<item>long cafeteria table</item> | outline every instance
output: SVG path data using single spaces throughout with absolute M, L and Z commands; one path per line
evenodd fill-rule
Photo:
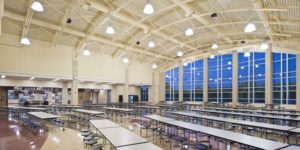
M 73 111 L 77 113 L 81 114 L 85 117 L 88 117 L 89 121 L 90 119 L 94 119 L 100 116 L 100 115 L 104 115 L 104 112 L 96 111 L 92 110 L 80 109 L 74 109 Z
M 59 116 L 43 112 L 28 112 L 28 114 L 37 118 L 44 120 L 51 119 L 55 119 L 61 117 Z
M 112 146 L 118 150 L 162 150 L 162 149 L 149 142 L 148 140 L 139 136 L 132 132 L 131 132 L 115 123 L 109 120 L 105 119 L 101 120 L 90 120 L 90 122 L 105 138 L 106 139 L 112 144 Z
M 151 120 L 155 120 L 156 122 L 160 122 L 171 126 L 175 126 L 180 128 L 202 133 L 219 138 L 223 139 L 243 145 L 245 145 L 256 148 L 260 149 L 269 150 L 275 150 L 289 146 L 286 144 L 256 137 L 243 134 L 229 131 L 226 131 L 221 129 L 213 128 L 195 124 L 174 120 L 168 120 L 168 118 L 164 117 L 157 118 L 156 115 L 146 115 L 143 117 L 145 117 Z
M 131 106 L 131 107 L 136 109 L 136 113 L 143 114 L 144 111 L 146 114 L 156 112 L 159 107 L 155 106 Z
M 206 114 L 212 114 L 218 116 L 223 116 L 221 115 L 228 116 L 233 116 L 231 117 L 236 118 L 237 116 L 241 117 L 250 118 L 253 120 L 256 120 L 257 118 L 262 119 L 265 121 L 263 122 L 268 122 L 270 119 L 270 122 L 275 122 L 277 120 L 288 121 L 288 125 L 293 126 L 299 127 L 298 126 L 299 121 L 300 123 L 300 118 L 298 117 L 296 118 L 290 117 L 274 116 L 268 115 L 250 114 L 246 113 L 228 112 L 221 111 L 209 110 L 197 109 L 193 109 L 190 111 L 194 111 Z
M 107 119 L 102 119 L 100 120 L 90 120 L 90 123 L 97 129 L 109 128 L 120 127 L 120 125 L 111 121 Z
M 271 115 L 278 116 L 284 116 L 295 117 L 299 117 L 300 115 L 300 114 L 296 113 L 286 112 L 275 112 L 271 111 L 259 110 L 253 110 L 241 109 L 225 108 L 220 108 L 206 107 L 206 109 L 211 110 L 223 111 L 228 112 L 239 112 L 253 114 Z
M 133 115 L 137 115 L 135 114 L 133 114 L 135 110 L 133 109 L 124 108 L 110 107 L 102 107 L 102 109 L 105 109 L 107 115 L 115 115 L 123 117 L 127 115 L 129 116 Z
M 151 143 L 143 143 L 141 144 L 132 145 L 128 146 L 122 147 L 117 148 L 117 150 L 163 150 L 163 149 Z
M 282 133 L 283 133 L 284 140 L 289 141 L 288 137 L 289 137 L 290 134 L 298 134 L 295 132 L 293 132 L 293 129 L 298 129 L 295 127 L 286 126 L 271 124 L 259 122 L 249 121 L 233 119 L 220 117 L 210 116 L 187 112 L 172 112 L 172 114 L 179 116 L 185 116 L 193 118 L 208 120 L 212 121 L 219 122 L 223 123 L 223 127 L 225 130 L 225 125 L 228 124 L 235 124 L 241 126 L 242 128 L 243 129 L 246 127 L 254 127 L 260 129 L 260 137 L 263 137 L 263 133 L 265 133 L 266 137 L 264 138 L 268 138 L 268 130 L 278 131 Z M 243 130 L 242 131 L 243 134 Z

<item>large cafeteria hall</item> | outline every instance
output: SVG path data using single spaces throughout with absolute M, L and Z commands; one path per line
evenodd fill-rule
M 300 150 L 300 0 L 0 0 L 0 150 Z

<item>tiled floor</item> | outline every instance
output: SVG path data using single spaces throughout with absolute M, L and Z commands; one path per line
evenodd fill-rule
M 47 137 L 47 133 L 46 133 L 41 130 L 40 134 L 35 135 L 31 133 L 28 129 L 24 128 L 19 122 L 14 120 L 0 119 L 0 149 L 3 150 L 25 150 L 40 149 L 45 141 Z
M 89 124 L 88 122 L 77 122 L 65 121 L 65 131 L 52 126 L 48 126 L 48 132 L 44 131 L 37 135 L 31 133 L 18 122 L 12 119 L 8 120 L 1 119 L 0 126 L 0 150 L 21 150 L 19 149 L 26 150 L 36 149 L 49 150 L 76 150 L 89 149 L 84 146 L 81 135 L 79 131 L 82 128 L 88 128 Z M 174 141 L 171 145 L 166 139 L 159 139 L 159 136 L 153 140 L 152 132 L 148 132 L 147 137 L 145 130 L 140 135 L 140 125 L 138 124 L 142 118 L 138 117 L 136 120 L 134 119 L 125 118 L 117 120 L 114 116 L 111 120 L 118 123 L 129 130 L 148 139 L 152 143 L 167 150 L 171 149 L 174 150 L 178 150 L 181 148 L 175 146 Z M 212 150 L 226 150 L 226 144 L 219 142 L 215 139 L 213 137 L 210 141 L 211 145 L 213 145 Z M 201 137 L 197 140 L 203 141 L 207 141 L 207 137 Z M 110 145 L 108 144 L 103 148 L 106 150 L 110 149 Z M 233 145 L 232 150 L 238 149 L 236 145 Z M 103 143 L 103 139 L 99 139 L 98 144 Z M 186 149 L 192 150 L 194 149 L 192 145 Z M 192 137 L 192 142 L 195 141 L 195 137 Z M 66 121 L 66 116 L 62 118 Z

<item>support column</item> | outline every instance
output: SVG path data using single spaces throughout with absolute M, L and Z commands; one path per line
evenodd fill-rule
M 125 77 L 124 92 L 124 98 L 123 96 L 124 102 L 128 102 L 129 88 L 129 68 L 126 67 L 125 70 Z
M 62 104 L 67 104 L 69 99 L 68 96 L 68 83 L 67 82 L 63 82 L 62 95 Z
M 179 101 L 183 101 L 183 64 L 181 61 L 179 64 Z
M 205 107 L 208 102 L 208 58 L 203 58 L 203 103 Z
M 165 73 L 164 72 L 160 72 L 159 75 L 159 92 L 160 90 L 159 95 L 159 101 L 165 101 Z
M 237 51 L 233 51 L 232 56 L 232 107 L 236 108 L 238 101 L 238 53 Z
M 297 53 L 296 64 L 296 110 L 299 111 L 300 111 L 300 52 L 298 55 Z
M 71 89 L 72 93 L 72 99 L 71 104 L 76 105 L 78 105 L 78 57 L 76 57 L 76 49 L 73 49 L 72 65 L 72 91 Z
M 4 0 L 0 0 L 0 36 L 2 33 L 2 21 L 4 14 Z
M 158 102 L 160 98 L 159 97 L 159 72 L 157 71 L 153 71 L 152 76 L 152 81 L 151 92 L 151 96 L 148 97 L 150 97 L 149 102 L 153 102 L 157 103 Z
M 269 49 L 266 50 L 265 55 L 265 104 L 268 108 L 269 107 L 272 105 L 272 94 L 273 88 L 272 90 L 273 82 L 273 75 L 272 77 L 273 70 L 272 65 L 273 67 L 272 50 L 272 45 L 269 45 Z

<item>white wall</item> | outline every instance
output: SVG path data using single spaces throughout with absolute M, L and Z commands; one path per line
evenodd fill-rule
M 71 66 L 72 60 L 72 48 L 65 46 L 58 46 L 50 49 L 50 44 L 48 43 L 37 41 L 32 40 L 32 44 L 29 46 L 22 46 L 16 42 L 10 42 L 13 41 L 20 41 L 17 37 L 4 34 L 0 36 L 0 72 L 9 73 L 13 73 L 26 75 L 33 76 L 31 75 L 42 76 L 59 76 L 65 78 L 71 77 L 72 70 Z M 1 44 L 5 42 L 5 45 Z
M 19 37 L 6 34 L 2 34 L 0 37 L 0 74 L 23 76 L 30 77 L 30 76 L 43 77 L 56 78 L 71 79 L 72 75 L 72 47 L 58 45 L 55 47 L 51 47 L 50 43 L 31 39 L 31 46 L 22 46 L 19 42 Z M 91 56 L 79 56 L 78 79 L 89 81 L 104 81 L 121 83 L 125 83 L 125 64 L 118 58 L 112 58 L 111 56 L 98 54 L 93 53 Z M 152 76 L 151 75 L 152 69 L 150 64 L 142 64 L 138 62 L 130 61 L 129 68 L 129 83 L 139 83 L 150 85 Z

